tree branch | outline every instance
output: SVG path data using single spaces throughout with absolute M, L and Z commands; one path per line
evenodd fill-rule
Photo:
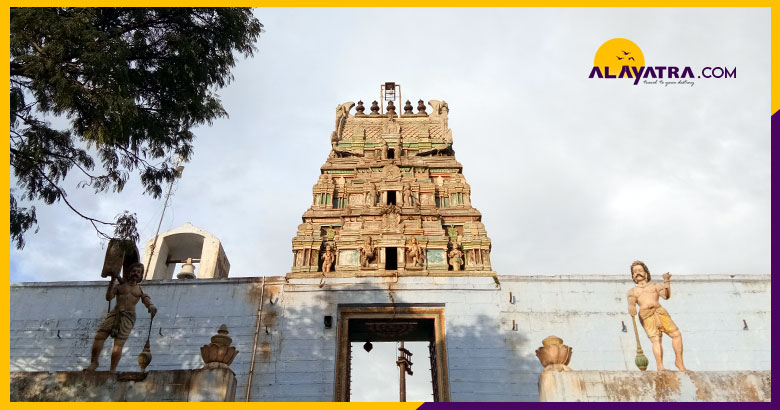
M 121 146 L 117 146 L 123 153 L 132 159 L 136 163 L 135 166 L 138 167 L 138 163 L 142 164 L 144 167 L 153 169 L 159 172 L 160 168 L 149 163 L 144 159 L 140 157 L 135 153 L 131 151 L 126 147 Z
M 71 210 L 82 218 L 87 220 L 91 223 L 98 234 L 106 239 L 111 239 L 111 237 L 106 234 L 99 229 L 96 224 L 97 223 L 105 225 L 116 226 L 116 223 L 111 223 L 102 221 L 95 218 L 89 217 L 83 214 L 73 207 L 73 205 L 67 200 L 65 191 L 52 181 L 44 171 L 37 167 L 33 167 L 46 181 L 58 191 L 60 199 L 62 199 Z

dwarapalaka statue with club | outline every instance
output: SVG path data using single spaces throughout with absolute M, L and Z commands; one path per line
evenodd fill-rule
M 98 329 L 93 342 L 90 365 L 84 370 L 89 371 L 94 371 L 99 367 L 98 359 L 106 339 L 110 336 L 114 338 L 113 350 L 111 356 L 110 371 L 115 372 L 121 358 L 124 345 L 135 323 L 136 317 L 136 306 L 139 300 L 144 304 L 153 319 L 158 309 L 153 305 L 149 296 L 143 292 L 139 284 L 142 280 L 144 273 L 144 265 L 140 263 L 134 263 L 123 268 L 124 278 L 120 278 L 117 269 L 110 274 L 111 279 L 106 294 L 106 300 L 110 303 L 112 299 L 116 298 L 115 306 L 108 314 Z
M 636 330 L 635 317 L 637 313 L 636 305 L 639 305 L 639 314 L 640 321 L 651 341 L 658 371 L 664 370 L 663 361 L 663 355 L 661 339 L 664 332 L 672 339 L 672 345 L 675 355 L 675 365 L 680 370 L 686 370 L 683 361 L 683 346 L 681 332 L 671 318 L 669 314 L 659 303 L 659 298 L 669 299 L 671 294 L 670 280 L 671 276 L 668 272 L 663 275 L 663 283 L 650 283 L 650 271 L 642 261 L 634 261 L 631 266 L 631 274 L 636 286 L 629 291 L 627 296 L 628 302 L 628 310 L 634 322 L 635 334 Z M 646 370 L 647 360 L 642 353 L 637 332 L 636 336 L 638 348 L 637 365 L 641 370 Z

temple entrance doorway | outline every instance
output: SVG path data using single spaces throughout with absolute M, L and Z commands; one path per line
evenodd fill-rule
M 385 304 L 355 305 L 339 305 L 338 347 L 336 365 L 335 401 L 436 401 L 449 401 L 446 353 L 444 337 L 443 307 L 438 304 L 426 304 L 422 305 L 404 304 L 389 305 Z

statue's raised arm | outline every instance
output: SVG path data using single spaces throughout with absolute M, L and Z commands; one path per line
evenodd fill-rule
M 667 272 L 663 276 L 663 284 L 658 284 L 659 289 L 659 293 L 663 299 L 668 300 L 671 296 L 670 282 L 671 274 Z

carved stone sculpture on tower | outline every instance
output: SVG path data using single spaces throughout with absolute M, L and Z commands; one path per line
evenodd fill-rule
M 366 206 L 375 206 L 376 202 L 377 193 L 376 186 L 374 183 L 370 183 L 369 188 L 366 194 L 366 197 L 365 202 Z
M 105 299 L 109 302 L 116 297 L 116 304 L 101 324 L 95 336 L 92 347 L 90 365 L 84 370 L 95 371 L 99 365 L 98 358 L 102 350 L 105 341 L 109 336 L 115 338 L 111 356 L 110 372 L 115 372 L 121 358 L 123 347 L 134 325 L 136 318 L 135 308 L 139 300 L 147 307 L 148 311 L 153 318 L 158 310 L 151 302 L 151 298 L 143 292 L 138 284 L 142 281 L 145 266 L 141 263 L 135 263 L 130 268 L 130 272 L 124 271 L 125 279 L 117 276 L 111 276 Z
M 325 232 L 326 240 L 329 241 L 333 241 L 335 237 L 336 233 L 336 230 L 331 226 L 327 228 Z
M 452 249 L 448 254 L 449 258 L 449 263 L 452 267 L 454 271 L 460 271 L 463 263 L 463 252 L 459 249 L 457 245 L 454 245 Z
M 444 116 L 448 115 L 449 110 L 446 102 L 437 100 L 430 100 L 428 103 L 432 108 L 431 116 Z
M 457 228 L 456 228 L 452 225 L 450 225 L 447 229 L 447 233 L 452 243 L 456 243 L 458 234 Z
M 398 230 L 402 228 L 401 223 L 401 219 L 400 210 L 397 206 L 393 205 L 386 205 L 381 212 L 383 214 L 382 227 L 385 230 L 389 230 L 393 231 Z
M 449 109 L 447 104 L 445 101 L 431 100 L 427 103 L 432 107 L 431 117 L 437 117 L 440 121 L 441 126 L 444 131 L 445 129 L 445 134 L 450 134 L 445 137 L 447 138 L 451 144 L 452 138 L 451 131 L 448 126 L 448 117 Z
M 380 143 L 380 158 L 383 159 L 388 159 L 388 145 L 387 143 L 383 138 Z
M 403 186 L 402 191 L 402 206 L 406 207 L 410 207 L 412 206 L 411 195 L 411 189 L 409 184 L 405 183 Z
M 423 264 L 423 251 L 421 247 L 420 247 L 416 238 L 412 237 L 409 243 L 406 248 L 407 256 L 407 267 L 421 267 Z
M 336 253 L 329 243 L 325 248 L 325 249 L 322 255 L 322 273 L 326 273 L 330 272 L 333 265 L 335 261 Z
M 336 141 L 341 140 L 343 133 L 345 123 L 351 109 L 356 103 L 350 101 L 337 106 L 336 115 L 335 127 Z
M 304 262 L 303 264 L 304 259 L 305 251 L 301 249 L 296 251 L 295 265 L 293 266 L 303 266 Z
M 376 262 L 377 249 L 373 244 L 372 239 L 369 235 L 364 241 L 364 242 L 360 249 L 360 255 L 361 267 L 369 267 L 370 264 Z
M 664 283 L 650 283 L 650 271 L 642 261 L 634 261 L 631 266 L 632 278 L 637 285 L 628 292 L 628 311 L 632 317 L 637 315 L 636 305 L 639 305 L 639 319 L 646 332 L 648 337 L 651 341 L 658 371 L 664 370 L 662 346 L 661 342 L 662 334 L 665 333 L 672 338 L 672 346 L 675 353 L 675 366 L 680 370 L 686 370 L 683 361 L 683 345 L 681 333 L 666 310 L 659 304 L 659 298 L 669 299 L 671 295 L 670 286 L 671 275 L 667 273 L 663 274 Z

